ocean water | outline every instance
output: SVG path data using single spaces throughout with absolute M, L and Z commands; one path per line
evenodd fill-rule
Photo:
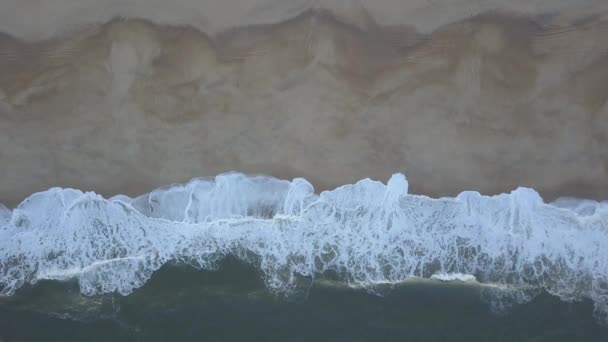
M 167 186 L 133 199 L 123 195 L 107 198 L 73 189 L 54 188 L 31 196 L 14 209 L 0 207 L 0 334 L 1 341 L 182 341 L 608 341 L 608 203 L 567 197 L 548 204 L 532 189 L 519 188 L 506 195 L 486 196 L 466 191 L 456 197 L 435 199 L 409 193 L 405 175 L 395 174 L 386 184 L 368 179 L 317 194 L 306 179 L 281 180 L 266 176 L 229 173 L 210 179 L 196 179 L 184 184 Z

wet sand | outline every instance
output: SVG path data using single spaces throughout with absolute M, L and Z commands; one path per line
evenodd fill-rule
M 0 5 L 0 202 L 13 206 L 31 193 L 56 186 L 93 190 L 107 196 L 121 193 L 136 195 L 161 185 L 232 170 L 268 174 L 282 178 L 305 177 L 320 191 L 367 177 L 385 180 L 395 171 L 407 174 L 411 192 L 434 196 L 453 195 L 464 190 L 477 190 L 487 194 L 508 191 L 518 186 L 535 187 L 547 200 L 564 195 L 608 199 L 608 26 L 607 5 L 600 1 L 515 1 L 503 5 L 493 1 L 426 2 L 362 1 L 338 6 L 341 2 L 259 1 L 196 5 L 185 2 L 138 6 L 134 1 L 112 6 L 105 2 L 71 4 L 64 0 L 47 1 L 43 5 L 9 0 Z

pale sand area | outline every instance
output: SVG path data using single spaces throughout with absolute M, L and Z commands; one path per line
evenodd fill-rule
M 467 189 L 494 195 L 521 186 L 535 187 L 547 200 L 562 195 L 608 199 L 608 1 L 438 1 L 361 0 L 357 1 L 155 1 L 28 1 L 4 0 L 0 8 L 0 201 L 12 206 L 33 192 L 56 186 L 93 190 L 107 196 L 122 193 L 136 195 L 161 185 L 232 170 L 273 175 L 281 178 L 306 177 L 319 191 L 368 177 L 385 180 L 396 171 L 408 175 L 411 192 L 435 196 L 452 195 Z

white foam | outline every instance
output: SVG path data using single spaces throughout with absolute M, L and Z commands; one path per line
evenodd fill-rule
M 394 175 L 387 185 L 367 179 L 316 195 L 307 180 L 284 181 L 269 177 L 228 173 L 212 179 L 197 179 L 185 184 L 162 188 L 134 199 L 124 196 L 105 199 L 98 195 L 71 189 L 54 188 L 31 196 L 12 211 L 0 207 L 0 290 L 3 295 L 11 295 L 24 284 L 43 279 L 64 279 L 76 277 L 84 295 L 116 292 L 126 295 L 145 283 L 156 270 L 169 261 L 190 262 L 204 268 L 212 268 L 221 257 L 231 255 L 258 266 L 264 274 L 268 287 L 275 291 L 290 292 L 296 284 L 296 274 L 313 277 L 326 271 L 334 271 L 348 284 L 359 285 L 402 282 L 412 278 L 474 280 L 513 289 L 543 289 L 565 300 L 589 298 L 595 302 L 596 314 L 606 316 L 608 305 L 608 203 L 593 202 L 593 210 L 560 204 L 545 204 L 533 189 L 519 188 L 511 193 L 488 197 L 475 192 L 464 192 L 455 198 L 434 199 L 407 193 L 408 183 L 403 175 Z M 536 290 L 491 295 L 516 302 L 528 301 Z
M 599 209 L 608 206 L 608 201 L 599 202 L 594 200 L 576 198 L 568 197 L 561 197 L 550 203 L 553 205 L 561 208 L 573 210 L 578 214 L 582 216 L 588 216 L 592 215 Z
M 437 273 L 433 275 L 432 274 L 431 279 L 438 280 L 444 282 L 453 282 L 457 281 L 462 282 L 475 282 L 477 281 L 474 275 L 469 274 L 455 273 Z

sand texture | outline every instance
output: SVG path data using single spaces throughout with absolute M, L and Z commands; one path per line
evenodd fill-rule
M 491 194 L 511 190 L 518 186 L 535 187 L 547 200 L 561 195 L 608 199 L 608 14 L 607 1 L 518 1 L 408 1 L 218 1 L 151 1 L 145 6 L 136 1 L 5 1 L 0 6 L 0 202 L 13 206 L 29 194 L 55 186 L 93 190 L 104 195 L 144 193 L 157 186 L 231 170 L 268 174 L 283 178 L 306 177 L 319 191 L 367 177 L 385 180 L 394 172 L 404 172 L 410 181 L 410 191 L 433 196 L 453 195 L 466 189 Z

